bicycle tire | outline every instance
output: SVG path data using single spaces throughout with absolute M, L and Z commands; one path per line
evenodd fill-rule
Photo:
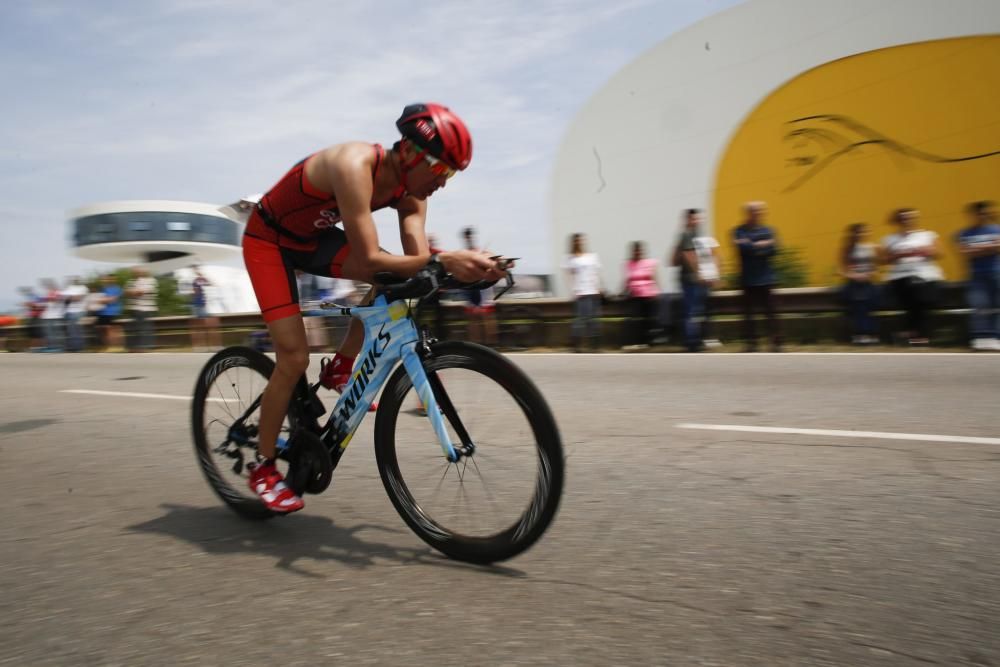
M 537 455 L 537 472 L 531 500 L 513 524 L 489 536 L 470 536 L 452 532 L 426 513 L 414 498 L 400 470 L 396 447 L 398 419 L 404 400 L 413 385 L 401 365 L 385 385 L 376 417 L 375 432 L 376 460 L 385 489 L 396 510 L 411 529 L 430 546 L 451 558 L 470 563 L 487 564 L 510 559 L 531 547 L 547 529 L 556 515 L 564 483 L 564 461 L 560 437 L 555 420 L 543 396 L 523 371 L 505 357 L 486 347 L 466 342 L 448 341 L 433 344 L 431 354 L 422 361 L 429 374 L 456 367 L 479 373 L 498 385 L 513 399 L 529 423 Z
M 195 388 L 192 405 L 192 425 L 194 445 L 200 467 L 209 484 L 218 497 L 241 517 L 257 520 L 269 519 L 278 514 L 268 509 L 259 498 L 251 497 L 249 489 L 241 492 L 230 484 L 219 469 L 212 454 L 212 446 L 208 441 L 205 430 L 206 403 L 214 381 L 227 369 L 235 367 L 245 367 L 261 375 L 264 380 L 270 378 L 276 363 L 264 354 L 249 347 L 233 346 L 222 350 L 211 357 L 200 372 Z M 293 425 L 300 420 L 296 410 L 290 405 L 288 421 Z

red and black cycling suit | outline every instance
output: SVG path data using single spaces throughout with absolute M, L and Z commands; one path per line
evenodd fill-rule
M 321 276 L 341 277 L 342 266 L 350 251 L 345 232 L 336 226 L 342 220 L 335 195 L 318 189 L 306 178 L 305 165 L 313 156 L 309 156 L 295 165 L 281 180 L 264 195 L 248 220 L 243 240 L 244 259 L 264 320 L 269 322 L 300 313 L 295 269 Z M 371 210 L 396 206 L 405 193 L 405 187 L 399 186 L 385 202 L 371 202 Z M 385 159 L 386 152 L 382 146 L 374 144 L 375 161 L 372 172 L 373 183 Z

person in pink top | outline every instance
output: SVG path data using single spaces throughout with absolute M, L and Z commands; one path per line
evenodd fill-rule
M 656 321 L 657 308 L 660 291 L 657 281 L 657 260 L 645 257 L 645 244 L 639 240 L 631 243 L 630 259 L 626 260 L 624 267 L 625 279 L 624 293 L 630 303 L 632 315 L 632 324 L 625 349 L 637 349 L 648 347 L 651 342 Z

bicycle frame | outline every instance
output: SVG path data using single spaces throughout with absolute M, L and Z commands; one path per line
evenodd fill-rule
M 417 350 L 422 338 L 412 317 L 407 302 L 402 300 L 387 302 L 385 295 L 378 295 L 371 306 L 344 307 L 333 304 L 323 306 L 358 319 L 364 324 L 364 342 L 349 383 L 333 408 L 320 434 L 324 439 L 329 433 L 341 454 L 348 445 L 378 392 L 401 359 L 418 396 L 422 402 L 447 460 L 454 463 L 460 459 L 460 452 L 453 446 L 435 396 Z

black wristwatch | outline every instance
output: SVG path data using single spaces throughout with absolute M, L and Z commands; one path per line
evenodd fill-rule
M 440 253 L 432 253 L 428 262 L 428 266 L 434 271 L 440 275 L 444 275 L 446 272 L 440 258 Z

